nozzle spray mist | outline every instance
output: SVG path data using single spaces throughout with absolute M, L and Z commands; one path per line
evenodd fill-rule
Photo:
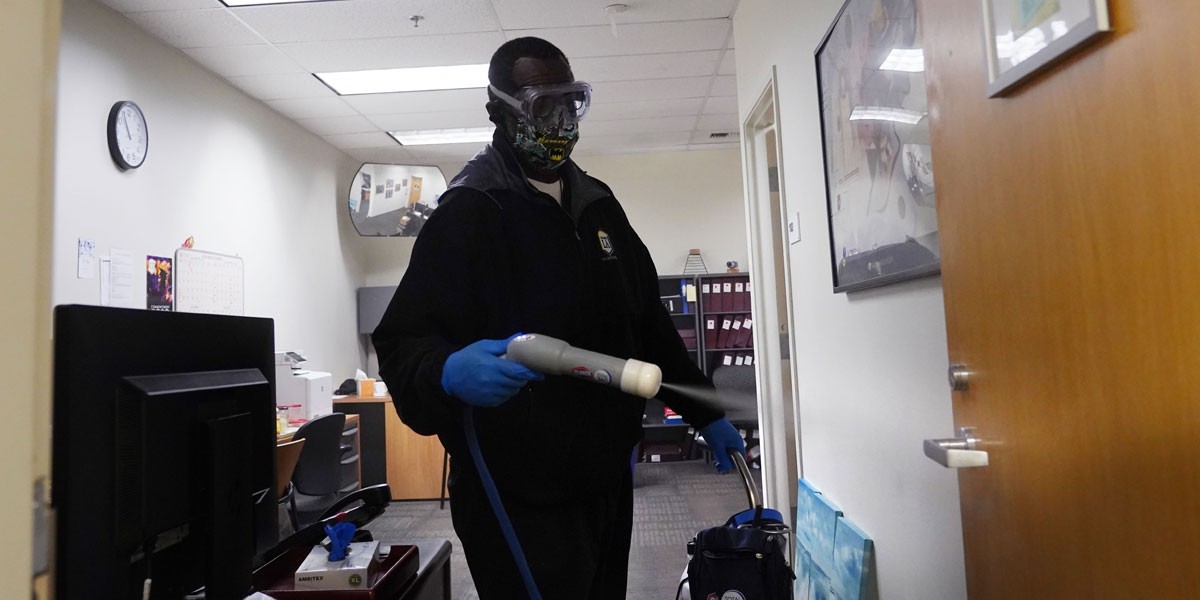
M 619 388 L 624 392 L 646 398 L 654 397 L 658 393 L 662 379 L 661 369 L 657 365 L 633 359 L 623 359 L 574 347 L 562 340 L 539 334 L 528 334 L 514 337 L 509 343 L 504 357 L 546 374 L 571 376 Z

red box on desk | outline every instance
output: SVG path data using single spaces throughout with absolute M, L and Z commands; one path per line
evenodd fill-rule
M 311 551 L 311 546 L 293 548 L 260 568 L 252 577 L 255 590 L 279 600 L 389 600 L 395 598 L 407 587 L 415 576 L 420 562 L 417 547 L 408 545 L 391 545 L 387 556 L 380 558 L 380 563 L 371 576 L 371 580 L 361 589 L 339 590 L 294 590 L 294 573 Z

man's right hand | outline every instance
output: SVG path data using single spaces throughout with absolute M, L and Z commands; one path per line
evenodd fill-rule
M 496 407 L 517 394 L 526 383 L 532 380 L 540 381 L 544 376 L 516 362 L 500 358 L 506 351 L 508 343 L 515 335 L 505 340 L 479 340 L 451 354 L 444 364 L 441 384 L 446 393 L 468 404 L 484 407 Z

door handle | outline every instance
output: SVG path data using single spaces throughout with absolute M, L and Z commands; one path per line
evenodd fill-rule
M 960 437 L 944 439 L 924 439 L 924 452 L 926 456 L 946 468 L 962 468 L 983 467 L 988 465 L 988 455 L 986 451 L 976 449 L 976 445 L 980 440 L 975 437 L 973 427 L 963 427 L 959 429 Z

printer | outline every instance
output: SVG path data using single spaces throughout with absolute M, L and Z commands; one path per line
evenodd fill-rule
M 300 365 L 308 360 L 299 352 L 293 351 L 275 352 L 276 386 L 276 405 L 289 407 L 289 420 L 297 419 L 312 420 L 333 412 L 332 399 L 332 373 L 306 370 Z

